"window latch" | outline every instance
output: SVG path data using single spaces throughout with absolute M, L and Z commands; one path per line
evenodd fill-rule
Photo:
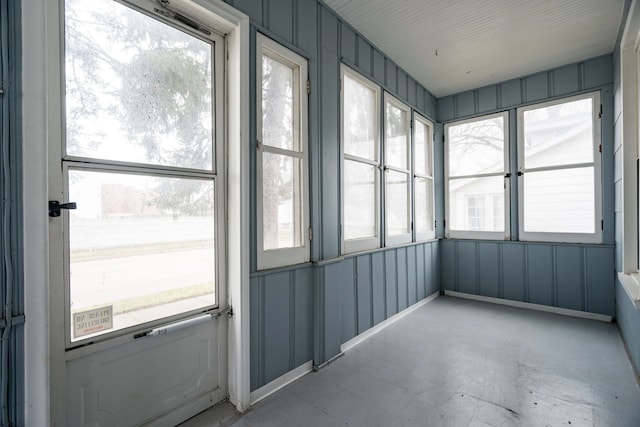
M 77 209 L 77 204 L 74 202 L 65 203 L 61 204 L 60 202 L 56 201 L 49 201 L 49 216 L 52 217 L 59 217 L 61 214 L 61 209 Z
M 509 178 L 511 177 L 511 173 L 506 173 L 504 176 L 504 178 Z

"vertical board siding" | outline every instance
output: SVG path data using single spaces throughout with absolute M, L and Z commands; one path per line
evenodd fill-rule
M 549 246 L 537 245 L 531 245 L 526 248 L 527 278 L 528 300 L 529 302 L 537 304 L 553 306 L 554 302 L 554 275 L 553 248 Z
M 358 318 L 357 314 L 356 279 L 355 263 L 353 258 L 347 259 L 342 263 L 341 292 L 341 341 L 346 341 L 357 335 L 357 326 Z
M 290 347 L 291 324 L 290 319 L 290 312 L 292 308 L 290 304 L 290 272 L 284 272 L 264 277 L 263 291 L 264 295 L 263 303 L 264 317 L 263 322 L 264 338 L 264 375 L 266 379 L 276 378 L 289 371 L 291 354 Z
M 505 299 L 520 301 L 526 301 L 525 288 L 525 278 L 524 245 L 512 245 L 508 247 L 502 246 L 502 294 Z
M 282 40 L 292 44 L 294 44 L 294 0 L 269 0 L 268 5 L 268 29 L 273 33 L 279 36 Z
M 359 334 L 369 329 L 372 325 L 372 287 L 371 272 L 370 255 L 363 255 L 356 258 L 356 269 L 357 297 L 356 301 L 357 323 L 357 333 Z
M 371 62 L 371 45 L 364 40 L 358 37 L 358 46 L 357 50 L 358 54 L 357 64 L 359 68 L 362 72 L 368 76 L 372 75 Z
M 493 85 L 444 97 L 437 100 L 438 121 L 445 122 L 462 118 L 504 110 L 524 104 L 603 87 L 613 83 L 613 68 L 612 55 L 609 54 L 574 64 Z
M 615 306 L 614 291 L 613 292 L 615 277 L 614 260 L 612 251 L 604 248 L 587 248 L 585 256 L 587 286 L 586 293 L 586 298 L 587 310 L 591 312 L 603 314 L 610 314 L 610 308 Z M 601 260 L 607 260 L 603 263 Z
M 478 256 L 479 272 L 478 276 L 479 294 L 485 296 L 498 298 L 500 296 L 500 278 L 499 245 L 495 243 L 486 243 L 482 242 L 478 244 Z
M 385 269 L 385 276 L 386 298 L 387 306 L 386 311 L 388 316 L 395 315 L 398 311 L 398 293 L 397 286 L 398 288 L 396 261 L 396 256 L 395 251 L 384 251 Z
M 615 270 L 614 247 L 602 245 L 584 245 L 552 243 L 508 242 L 476 242 L 448 239 L 440 243 L 440 269 L 442 276 L 442 288 L 472 294 L 583 311 L 613 316 L 615 312 L 614 290 Z
M 305 363 L 313 358 L 313 335 L 314 331 L 313 314 L 314 288 L 313 290 L 313 272 L 311 268 L 306 269 L 299 269 L 295 271 L 295 281 L 292 288 L 294 292 L 293 311 L 294 315 L 292 318 L 294 333 L 294 345 L 293 349 L 294 353 L 292 369 Z
M 556 247 L 557 295 L 557 304 L 559 307 L 577 310 L 584 310 L 583 288 L 584 284 L 583 275 L 583 266 L 582 251 L 580 247 L 573 246 L 567 247 Z
M 354 65 L 357 64 L 356 50 L 356 46 L 358 38 L 352 28 L 343 24 L 341 27 L 341 51 L 342 59 L 346 62 Z
M 408 292 L 407 269 L 407 265 L 406 248 L 400 248 L 395 251 L 396 253 L 396 270 L 397 284 L 398 306 L 398 311 L 401 311 L 408 307 Z
M 321 230 L 322 245 L 323 251 L 321 255 L 321 259 L 330 259 L 339 256 L 340 250 L 340 215 L 339 211 L 340 201 L 340 193 L 339 189 L 340 179 L 337 166 L 340 162 L 339 139 L 339 93 L 337 83 L 339 76 L 339 65 L 337 57 L 328 49 L 322 47 L 322 55 L 320 63 L 321 82 L 320 119 L 321 166 L 322 176 L 321 215 L 322 221 Z
M 476 268 L 477 260 L 476 242 L 460 242 L 458 246 L 456 263 L 457 267 L 457 277 L 458 283 L 457 290 L 461 292 L 470 293 L 477 293 L 477 284 L 476 282 L 477 276 Z
M 372 254 L 372 275 L 371 277 L 372 283 L 373 325 L 377 324 L 386 319 L 386 291 L 385 286 L 384 257 L 383 253 L 379 252 Z
M 456 254 L 457 245 L 455 241 L 449 240 L 443 240 L 441 243 L 441 251 L 442 255 L 440 272 L 442 280 L 442 285 L 444 290 L 448 290 L 457 291 L 456 266 L 457 259 Z

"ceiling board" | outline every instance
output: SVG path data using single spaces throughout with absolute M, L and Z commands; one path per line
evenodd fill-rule
M 550 0 L 528 1 L 500 0 L 455 0 L 451 1 L 433 0 L 324 0 L 328 5 L 387 55 L 438 97 L 503 81 L 613 52 L 625 0 Z

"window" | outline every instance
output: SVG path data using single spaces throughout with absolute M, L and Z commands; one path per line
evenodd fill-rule
M 414 144 L 414 200 L 415 214 L 414 219 L 415 239 L 417 241 L 435 238 L 434 207 L 433 152 L 433 126 L 428 120 L 417 114 L 414 114 L 413 136 Z
M 263 36 L 257 35 L 257 116 L 258 142 L 256 163 L 257 175 L 257 255 L 258 269 L 270 268 L 306 262 L 310 259 L 308 224 L 308 161 L 307 138 L 307 96 L 306 91 L 307 63 L 305 59 Z
M 411 217 L 411 157 L 410 131 L 411 109 L 390 95 L 385 93 L 385 137 L 384 141 L 385 153 L 385 208 L 386 246 L 411 242 L 412 238 Z
M 446 236 L 456 238 L 505 239 L 509 238 L 509 224 L 507 211 L 509 204 L 508 186 L 505 182 L 508 170 L 508 146 L 506 142 L 508 115 L 506 112 L 452 123 L 445 125 L 445 154 Z
M 355 252 L 379 247 L 379 199 L 380 166 L 379 155 L 379 113 L 380 91 L 378 86 L 342 66 L 342 120 L 341 124 L 342 142 L 342 177 L 343 253 Z
M 65 136 L 61 154 L 62 164 L 60 180 L 66 198 L 76 203 L 78 208 L 65 213 L 64 269 L 67 282 L 65 312 L 68 345 L 131 328 L 189 316 L 218 306 L 224 293 L 224 232 L 224 174 L 223 76 L 224 40 L 217 36 L 190 32 L 176 23 L 170 25 L 116 2 L 86 2 L 67 0 L 64 8 L 65 56 Z
M 520 238 L 524 240 L 599 243 L 601 239 L 600 164 L 600 132 L 598 114 L 600 110 L 599 92 L 588 94 L 521 108 L 518 109 L 519 199 L 519 222 Z

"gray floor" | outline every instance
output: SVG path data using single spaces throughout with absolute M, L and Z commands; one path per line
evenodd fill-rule
M 242 415 L 235 414 L 228 403 L 209 410 L 184 423 L 184 427 L 223 425 L 239 427 L 248 426 L 590 426 L 640 426 L 640 391 L 616 326 L 611 324 L 448 297 L 441 297 L 410 314 L 362 343 L 320 371 L 308 375 L 255 405 L 251 410 Z

